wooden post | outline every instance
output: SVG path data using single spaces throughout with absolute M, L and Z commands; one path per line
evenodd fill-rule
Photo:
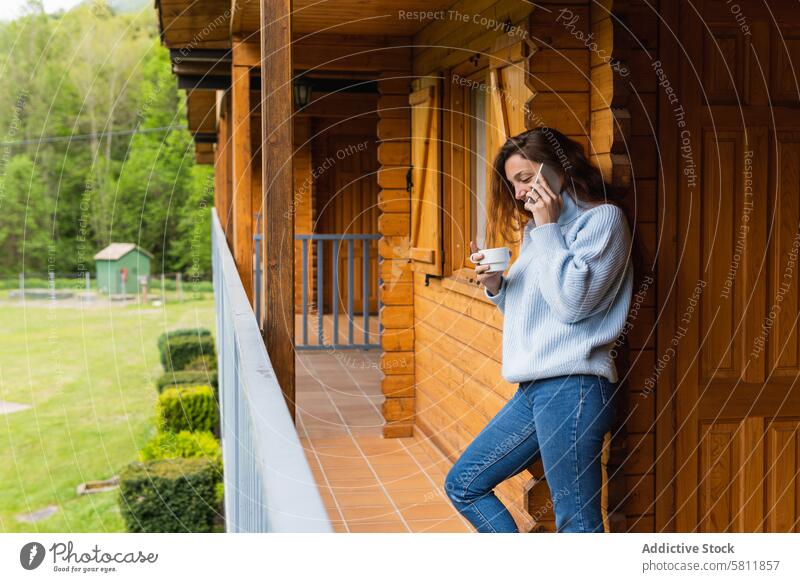
M 243 286 L 251 305 L 253 305 L 253 220 L 251 182 L 252 178 L 251 155 L 251 147 L 250 66 L 238 64 L 237 58 L 239 54 L 234 44 L 232 74 L 232 116 L 230 130 L 232 138 L 233 194 L 232 206 L 233 224 L 233 254 Z
M 225 190 L 224 188 L 226 213 L 224 217 L 220 217 L 223 222 L 226 239 L 231 250 L 233 247 L 233 220 L 232 215 L 233 211 L 232 207 L 233 195 L 233 165 L 232 130 L 231 132 L 232 120 L 231 91 L 229 90 L 223 95 L 222 102 L 225 118 L 224 122 L 225 134 L 223 153 L 225 157 L 224 170 Z
M 293 195 L 293 165 L 291 159 L 293 150 L 292 119 L 293 92 L 292 87 L 291 21 L 291 0 L 261 0 L 261 64 L 263 189 L 265 205 L 262 223 L 264 238 L 264 258 L 266 265 L 266 277 L 265 302 L 261 327 L 268 352 L 291 415 L 295 418 L 294 287 L 294 215 L 290 206 Z
M 227 130 L 228 122 L 228 118 L 223 112 L 218 119 L 217 133 L 218 131 L 218 140 L 214 147 L 215 149 L 215 206 L 224 232 L 228 235 L 227 220 L 229 209 L 228 202 L 230 199 L 230 193 L 228 190 L 228 171 L 227 167 L 228 153 L 228 134 Z

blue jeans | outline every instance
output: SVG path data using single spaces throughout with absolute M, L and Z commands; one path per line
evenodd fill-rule
M 447 474 L 445 490 L 456 509 L 474 525 L 478 532 L 519 532 L 515 521 L 492 490 L 501 482 L 523 471 L 541 456 L 547 483 L 550 489 L 558 532 L 604 532 L 601 511 L 601 452 L 604 435 L 614 424 L 616 409 L 616 389 L 618 385 L 602 376 L 590 374 L 571 374 L 520 383 L 515 394 L 468 446 Z

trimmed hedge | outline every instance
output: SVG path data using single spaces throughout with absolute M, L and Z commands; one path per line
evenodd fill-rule
M 187 356 L 180 371 L 198 371 L 215 370 L 217 365 L 216 358 L 214 351 L 214 343 L 212 339 L 208 344 L 199 346 L 196 343 L 191 349 L 187 348 L 188 352 L 194 350 L 197 354 L 193 356 Z M 191 342 L 185 342 L 188 344 Z
M 217 374 L 216 369 L 211 369 L 206 371 L 188 370 L 166 372 L 159 377 L 156 382 L 156 386 L 159 393 L 163 392 L 165 388 L 174 387 L 179 385 L 192 384 L 196 385 L 210 383 L 215 389 L 218 387 Z
M 221 470 L 219 463 L 200 458 L 153 460 L 145 463 L 132 463 L 121 472 L 118 502 L 128 532 L 194 532 L 207 533 L 213 531 L 216 515 L 220 506 L 221 482 Z
M 160 431 L 177 433 L 184 430 L 191 431 L 204 431 L 213 432 L 219 421 L 219 412 L 214 393 L 211 387 L 207 385 L 186 385 L 167 389 L 158 396 L 157 407 L 158 427 Z
M 160 349 L 166 342 L 167 340 L 171 340 L 180 337 L 210 337 L 212 332 L 207 328 L 200 327 L 196 328 L 183 328 L 169 331 L 161 334 L 158 339 L 158 345 Z
M 158 340 L 158 347 L 163 368 L 168 372 L 176 370 L 199 369 L 216 369 L 216 357 L 214 341 L 209 330 L 205 328 L 197 328 L 195 329 L 183 329 L 175 330 L 162 334 Z
M 221 449 L 220 444 L 212 433 L 203 431 L 195 432 L 181 431 L 177 433 L 167 432 L 158 434 L 141 449 L 139 457 L 141 461 L 148 461 L 178 458 L 204 458 L 216 461 L 221 461 Z

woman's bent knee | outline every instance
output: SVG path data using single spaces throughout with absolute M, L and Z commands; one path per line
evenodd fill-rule
M 458 463 L 455 463 L 450 469 L 446 476 L 444 484 L 446 493 L 452 502 L 456 504 L 466 501 L 466 488 L 461 477 L 462 473 L 459 467 Z
M 460 504 L 468 503 L 486 494 L 486 492 L 475 486 L 475 481 L 465 467 L 465 464 L 457 461 L 451 468 L 447 474 L 445 480 L 445 492 L 454 504 Z

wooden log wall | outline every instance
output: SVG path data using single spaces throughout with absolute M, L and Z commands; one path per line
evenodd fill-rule
M 530 80 L 535 93 L 529 104 L 529 127 L 551 125 L 580 141 L 587 140 L 594 163 L 601 169 L 607 182 L 628 192 L 625 205 L 634 221 L 634 235 L 643 252 L 644 266 L 648 269 L 634 293 L 631 311 L 618 350 L 617 365 L 622 386 L 618 429 L 608 434 L 603 458 L 606 483 L 603 494 L 606 524 L 610 531 L 654 531 L 654 463 L 655 394 L 645 392 L 644 382 L 655 364 L 655 281 L 653 277 L 657 206 L 657 99 L 655 79 L 649 65 L 658 53 L 658 21 L 651 7 L 641 1 L 605 1 L 601 2 L 547 3 L 551 11 L 535 11 L 531 18 L 532 33 L 542 48 L 530 58 L 530 70 L 539 78 Z M 528 484 L 530 514 L 542 506 L 549 495 L 540 464 L 533 468 L 534 479 Z M 536 527 L 549 531 L 555 529 L 551 511 Z M 571 113 L 564 120 L 564 104 Z M 553 65 L 567 56 L 570 62 Z
M 655 163 L 656 89 L 646 54 L 657 55 L 657 20 L 643 1 L 593 3 L 579 0 L 572 3 L 550 2 L 523 15 L 529 38 L 536 47 L 527 61 L 526 83 L 531 95 L 525 111 L 525 127 L 553 126 L 583 145 L 608 182 L 629 191 L 628 206 L 636 215 L 635 235 L 645 251 L 645 265 L 652 265 L 655 238 L 657 178 Z M 517 389 L 501 378 L 502 314 L 484 297 L 481 289 L 453 277 L 428 280 L 413 273 L 413 367 L 416 386 L 416 424 L 453 462 Z M 617 362 L 623 386 L 619 418 L 631 416 L 611 440 L 609 433 L 603 459 L 608 484 L 603 491 L 606 525 L 612 531 L 647 531 L 653 529 L 653 435 L 655 398 L 636 399 L 654 362 L 655 282 L 651 279 L 632 312 Z M 555 527 L 550 496 L 539 464 L 498 486 L 496 493 L 509 508 L 521 531 L 553 531 Z M 467 48 L 477 52 L 496 50 L 499 39 L 487 33 L 436 21 L 414 37 L 417 45 Z M 422 48 L 415 50 L 414 75 L 429 75 L 447 63 L 458 64 L 457 50 L 442 48 Z M 506 19 L 516 27 L 521 3 L 464 0 L 455 6 L 463 11 L 481 10 L 488 17 Z M 630 25 L 637 41 L 622 32 Z M 638 95 L 632 99 L 627 83 L 632 83 Z
M 414 373 L 416 381 L 416 405 L 415 424 L 451 461 L 455 461 L 478 433 L 515 393 L 517 385 L 506 382 L 501 375 L 502 313 L 484 296 L 482 288 L 448 272 L 441 278 L 429 278 L 427 286 L 424 275 L 415 272 L 413 276 L 414 326 Z M 488 54 L 497 55 L 499 50 L 522 40 L 516 37 L 478 25 L 439 19 L 415 35 L 414 73 L 418 78 L 458 67 L 475 56 L 476 66 L 488 65 Z M 488 0 L 462 0 L 452 8 L 459 14 L 469 15 L 478 14 L 477 20 L 508 22 L 517 30 L 526 30 L 533 5 L 524 2 Z M 531 475 L 524 471 L 499 486 L 495 492 L 508 508 L 521 531 L 527 531 L 534 525 L 526 506 L 526 485 Z M 520 117 L 508 119 L 508 124 L 518 132 L 524 129 L 524 111 L 507 106 L 508 115 Z M 512 84 L 505 88 L 513 104 L 518 96 L 523 104 L 531 93 L 522 85 L 518 87 Z M 442 170 L 446 178 L 453 172 L 452 162 L 446 155 Z M 444 213 L 454 211 L 445 201 Z M 503 126 L 491 120 L 492 127 Z M 446 253 L 450 247 L 445 240 Z
M 383 374 L 382 389 L 385 399 L 381 409 L 386 422 L 383 431 L 384 437 L 405 437 L 413 435 L 415 402 L 414 353 L 414 314 L 412 276 L 409 258 L 410 202 L 406 179 L 411 156 L 409 94 L 411 78 L 411 54 L 403 52 L 405 59 L 395 59 L 404 68 L 384 71 L 379 77 L 378 122 L 378 183 L 379 187 L 378 204 L 381 213 L 378 219 L 378 229 L 382 236 L 379 242 L 381 321 L 383 325 L 381 367 Z
M 630 36 L 624 42 L 628 45 L 630 76 L 626 81 L 629 88 L 627 107 L 630 117 L 630 134 L 628 151 L 630 155 L 631 185 L 627 199 L 629 212 L 636 220 L 636 236 L 643 256 L 642 280 L 635 292 L 630 317 L 627 397 L 623 417 L 629 419 L 625 426 L 627 433 L 625 464 L 625 497 L 621 500 L 626 519 L 626 531 L 648 532 L 656 531 L 654 516 L 657 500 L 666 501 L 655 486 L 657 385 L 651 388 L 648 383 L 656 367 L 656 318 L 659 302 L 655 277 L 657 239 L 664 236 L 658 234 L 659 197 L 658 162 L 660 158 L 658 146 L 658 84 L 652 65 L 659 55 L 659 20 L 655 13 L 660 3 L 632 0 L 627 7 Z M 660 478 L 670 481 L 673 475 L 665 474 Z

